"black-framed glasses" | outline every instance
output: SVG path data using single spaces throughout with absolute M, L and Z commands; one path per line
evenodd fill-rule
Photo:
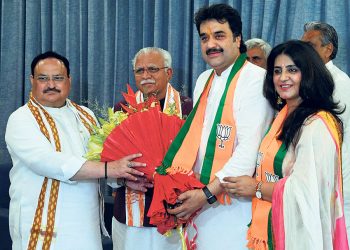
M 51 80 L 57 83 L 63 82 L 66 78 L 65 76 L 61 75 L 54 75 L 50 77 L 51 76 L 44 75 L 40 75 L 35 78 L 40 82 L 45 83 L 46 83 Z
M 170 67 L 164 67 L 158 68 L 160 67 L 149 66 L 151 67 L 141 68 L 136 68 L 134 71 L 135 75 L 143 75 L 145 71 L 149 73 L 150 74 L 154 74 L 158 72 L 162 69 L 168 68 Z

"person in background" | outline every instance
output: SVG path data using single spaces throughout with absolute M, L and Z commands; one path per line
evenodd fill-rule
M 52 51 L 48 51 L 34 58 L 31 65 L 31 78 L 32 89 L 28 102 L 10 115 L 7 125 L 5 139 L 13 164 L 10 174 L 10 193 L 9 226 L 14 250 L 27 249 L 87 249 L 95 250 L 102 248 L 100 224 L 99 187 L 97 178 L 125 178 L 134 181 L 144 174 L 130 167 L 135 166 L 144 166 L 144 164 L 132 161 L 141 154 L 130 155 L 118 161 L 108 163 L 87 161 L 84 157 L 89 136 L 92 131 L 91 124 L 97 125 L 93 112 L 85 107 L 76 104 L 68 99 L 71 87 L 71 80 L 69 62 L 66 58 Z M 102 223 L 103 232 L 106 233 Z
M 247 48 L 247 60 L 254 64 L 263 68 L 266 69 L 267 58 L 272 48 L 271 47 L 268 43 L 261 39 L 257 38 L 253 38 L 246 41 L 245 44 Z
M 198 230 L 196 237 L 196 244 L 199 250 L 206 249 L 246 249 L 246 236 L 247 226 L 251 219 L 251 198 L 230 198 L 224 191 L 220 184 L 226 176 L 253 175 L 258 147 L 264 134 L 272 120 L 273 112 L 271 107 L 262 94 L 265 70 L 251 63 L 246 60 L 246 48 L 243 41 L 241 17 L 237 10 L 226 4 L 215 4 L 199 9 L 195 16 L 195 23 L 200 39 L 202 58 L 213 68 L 202 73 L 197 80 L 194 92 L 195 107 L 191 114 L 192 121 L 188 120 L 188 130 L 175 156 L 171 167 L 189 172 L 194 171 L 198 175 L 201 182 L 206 185 L 203 189 L 196 189 L 185 192 L 178 196 L 179 203 L 177 207 L 167 211 L 186 221 L 199 209 L 198 213 L 194 218 L 193 222 Z M 189 227 L 187 231 L 191 240 L 194 236 L 193 228 Z
M 252 210 L 252 221 L 247 235 L 249 242 L 247 248 L 252 249 L 349 249 L 346 232 L 342 192 L 341 153 L 342 131 L 342 123 L 339 116 L 344 110 L 333 98 L 334 83 L 332 78 L 316 51 L 308 43 L 296 40 L 292 40 L 281 44 L 275 47 L 268 58 L 266 78 L 264 84 L 264 94 L 278 114 L 262 142 L 259 149 L 256 166 L 255 177 L 245 176 L 224 178 L 228 182 L 221 185 L 234 197 L 253 197 Z
M 175 231 L 170 237 L 165 237 L 157 232 L 157 228 L 150 224 L 147 215 L 153 195 L 153 188 L 152 184 L 147 182 L 145 178 L 139 178 L 135 181 L 119 179 L 116 191 L 116 196 L 114 206 L 114 215 L 112 221 L 113 249 L 139 249 L 142 244 L 142 249 L 161 250 L 181 249 L 181 243 L 178 235 Z M 155 47 L 146 47 L 137 52 L 132 62 L 135 80 L 138 90 L 136 94 L 138 102 L 142 102 L 152 94 L 159 100 L 162 110 L 166 113 L 168 109 L 175 109 L 176 114 L 185 119 L 192 109 L 193 104 L 191 99 L 180 94 L 170 83 L 173 72 L 172 67 L 172 61 L 170 53 L 163 49 Z M 121 102 L 115 105 L 114 110 L 121 110 Z M 136 197 L 133 202 L 127 197 Z M 140 239 L 143 239 L 141 244 Z
M 344 194 L 344 204 L 345 216 L 347 224 L 348 239 L 350 235 L 350 97 L 350 78 L 346 73 L 342 71 L 333 63 L 333 59 L 335 59 L 338 51 L 338 36 L 336 30 L 330 24 L 319 22 L 309 22 L 304 25 L 304 33 L 302 37 L 302 40 L 310 43 L 318 53 L 332 76 L 335 84 L 335 89 L 333 97 L 341 106 L 345 106 L 345 111 L 339 116 L 342 120 L 343 124 L 344 137 L 342 147 L 342 166 L 344 186 L 343 192 Z

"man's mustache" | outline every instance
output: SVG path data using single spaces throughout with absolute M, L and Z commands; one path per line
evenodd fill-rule
M 48 88 L 46 89 L 42 92 L 47 93 L 53 91 L 58 93 L 62 92 L 61 91 L 55 88 Z
M 206 54 L 209 55 L 211 53 L 218 53 L 216 52 L 222 53 L 224 50 L 221 48 L 211 48 L 207 50 L 206 49 Z
M 145 79 L 141 81 L 140 84 L 142 85 L 148 83 L 154 84 L 157 82 L 153 79 Z

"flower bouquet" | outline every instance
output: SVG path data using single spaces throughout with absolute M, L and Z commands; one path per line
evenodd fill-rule
M 175 171 L 169 172 L 163 167 L 163 160 L 170 145 L 173 141 L 185 121 L 180 119 L 175 109 L 171 106 L 163 112 L 160 111 L 160 105 L 158 101 L 155 97 L 148 98 L 146 102 L 137 103 L 136 96 L 132 89 L 128 85 L 128 92 L 123 94 L 127 104 L 122 106 L 126 112 L 118 111 L 113 113 L 112 109 L 108 109 L 109 121 L 101 120 L 101 128 L 95 128 L 95 133 L 90 137 L 88 159 L 94 160 L 109 161 L 117 160 L 127 155 L 135 153 L 142 153 L 141 157 L 136 160 L 143 162 L 148 166 L 137 169 L 146 174 L 147 179 L 154 182 L 154 191 L 151 206 L 147 215 L 150 219 L 150 223 L 157 226 L 158 233 L 165 234 L 171 229 L 178 227 L 181 235 L 181 225 L 187 221 L 176 220 L 176 217 L 167 213 L 166 208 L 176 205 L 178 195 L 188 190 L 196 188 L 202 188 L 203 184 L 195 178 L 193 172 L 189 173 L 183 173 Z
M 128 119 L 128 114 L 121 111 L 114 112 L 112 108 L 108 108 L 107 113 L 108 117 L 106 118 L 108 119 L 98 118 L 99 122 L 101 125 L 100 127 L 96 126 L 93 126 L 93 134 L 90 136 L 88 144 L 88 151 L 85 155 L 85 158 L 92 161 L 100 161 L 101 159 L 101 153 L 103 149 L 103 143 L 104 143 L 106 139 L 116 126 L 120 125 L 122 121 L 124 121 L 127 117 Z
M 90 160 L 111 161 L 120 159 L 127 155 L 138 153 L 142 153 L 141 157 L 137 159 L 140 162 L 146 163 L 146 167 L 134 168 L 145 173 L 146 177 L 151 181 L 153 180 L 153 175 L 156 168 L 161 165 L 164 156 L 172 141 L 183 124 L 184 121 L 180 119 L 177 115 L 167 114 L 160 111 L 159 101 L 153 96 L 149 98 L 145 102 L 137 103 L 135 94 L 128 84 L 128 93 L 122 93 L 128 105 L 121 105 L 126 112 L 118 111 L 114 113 L 112 109 L 108 108 L 108 121 L 99 118 L 102 128 L 94 127 L 95 132 L 90 138 L 88 146 L 89 151 L 85 156 Z

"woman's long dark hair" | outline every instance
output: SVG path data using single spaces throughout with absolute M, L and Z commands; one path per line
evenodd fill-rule
M 310 116 L 322 110 L 326 111 L 332 114 L 337 121 L 342 126 L 341 120 L 337 116 L 344 112 L 344 108 L 339 107 L 339 103 L 334 102 L 332 95 L 334 90 L 334 83 L 332 77 L 326 68 L 318 53 L 314 50 L 312 46 L 305 42 L 297 40 L 292 40 L 276 46 L 272 50 L 267 61 L 267 71 L 264 86 L 264 95 L 275 110 L 280 110 L 285 104 L 284 99 L 282 105 L 277 104 L 277 98 L 278 96 L 275 90 L 273 81 L 274 67 L 276 57 L 282 54 L 286 55 L 291 58 L 294 63 L 301 71 L 301 80 L 299 92 L 299 96 L 303 99 L 298 107 L 289 115 L 284 124 L 279 139 L 283 141 L 288 149 L 291 143 L 295 145 L 299 136 L 300 130 L 305 120 Z

